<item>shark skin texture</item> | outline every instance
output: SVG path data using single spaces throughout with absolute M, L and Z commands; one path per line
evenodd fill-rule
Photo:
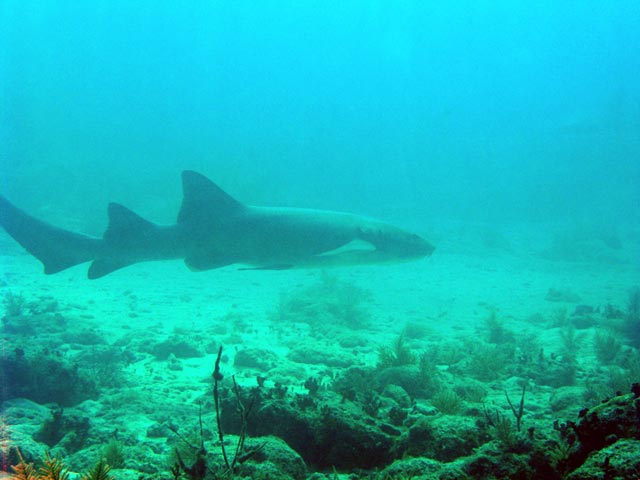
M 35 218 L 15 206 L 4 197 L 0 195 L 0 226 L 32 255 L 42 262 L 45 274 L 53 274 L 82 263 L 89 262 L 88 278 L 95 279 L 137 262 L 180 259 L 193 271 L 209 270 L 235 264 L 244 265 L 243 269 L 280 270 L 295 268 L 322 268 L 336 266 L 389 263 L 415 260 L 431 255 L 435 247 L 419 236 L 378 220 L 347 213 L 310 209 L 252 206 L 244 205 L 226 193 L 210 180 L 197 172 L 187 170 L 182 173 L 183 201 L 176 223 L 172 225 L 159 225 L 148 221 L 120 204 L 112 203 L 108 206 L 109 225 L 101 239 L 59 228 Z

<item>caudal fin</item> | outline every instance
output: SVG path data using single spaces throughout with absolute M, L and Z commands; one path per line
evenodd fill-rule
M 55 227 L 33 217 L 13 205 L 4 197 L 0 195 L 0 225 L 21 245 L 30 253 L 43 263 L 45 274 L 53 274 L 78 264 L 92 260 L 96 257 L 101 247 L 102 240 Z

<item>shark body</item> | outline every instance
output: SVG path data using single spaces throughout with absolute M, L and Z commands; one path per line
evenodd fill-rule
M 188 267 L 196 271 L 207 270 L 234 264 L 247 265 L 254 269 L 281 269 L 381 263 L 412 260 L 430 255 L 435 248 L 418 236 L 383 222 L 352 214 L 320 210 L 247 206 L 237 201 L 204 176 L 192 171 L 184 171 L 182 175 L 184 198 L 176 224 L 164 226 L 151 223 L 120 204 L 112 203 L 108 206 L 109 225 L 101 239 L 61 229 L 32 217 L 0 195 L 0 225 L 30 253 L 43 263 L 45 273 L 53 274 L 78 264 L 91 261 L 87 277 L 94 280 L 133 263 L 156 260 L 183 259 Z

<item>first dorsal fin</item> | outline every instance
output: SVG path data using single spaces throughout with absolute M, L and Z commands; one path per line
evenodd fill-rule
M 232 214 L 237 211 L 244 208 L 243 204 L 237 201 L 206 177 L 196 172 L 187 170 L 182 173 L 183 189 L 183 202 L 178 217 L 178 223 L 189 220 L 207 218 L 217 218 Z

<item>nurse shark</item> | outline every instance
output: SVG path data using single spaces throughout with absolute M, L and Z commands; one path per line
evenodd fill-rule
M 191 270 L 202 271 L 240 263 L 246 269 L 274 270 L 382 263 L 414 260 L 430 255 L 435 248 L 419 236 L 378 220 L 347 213 L 309 209 L 248 206 L 234 199 L 206 177 L 193 171 L 183 171 L 182 176 L 184 198 L 176 223 L 172 225 L 158 225 L 146 220 L 120 204 L 110 203 L 108 207 L 109 225 L 101 239 L 55 227 L 31 216 L 0 196 L 0 224 L 21 246 L 43 263 L 45 274 L 53 274 L 82 263 L 89 262 L 88 278 L 96 279 L 129 265 L 144 261 L 182 259 Z

